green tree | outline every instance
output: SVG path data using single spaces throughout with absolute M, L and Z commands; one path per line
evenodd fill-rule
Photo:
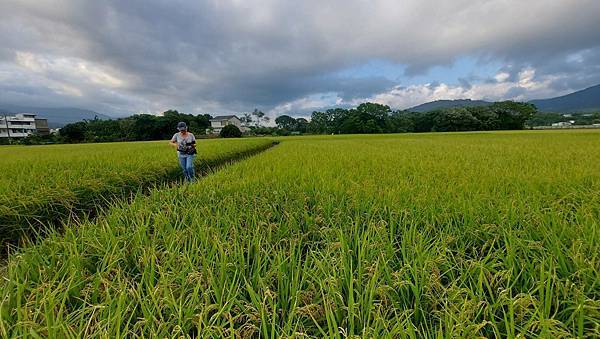
M 349 113 L 347 109 L 339 108 L 332 109 L 328 109 L 325 113 L 327 118 L 327 128 L 326 133 L 343 133 L 342 129 L 343 129 L 342 125 L 344 124 L 344 121 L 347 117 Z
M 491 105 L 490 109 L 498 115 L 498 129 L 505 130 L 523 129 L 526 121 L 530 120 L 534 116 L 537 111 L 535 105 L 527 103 L 508 101 L 504 101 L 502 102 L 497 102 Z
M 367 122 L 362 120 L 361 113 L 355 109 L 351 109 L 346 112 L 340 119 L 339 127 L 337 132 L 342 134 L 363 133 L 363 125 Z
M 389 106 L 376 103 L 367 102 L 359 105 L 356 109 L 359 114 L 360 114 L 362 119 L 366 121 L 370 120 L 374 120 L 374 121 L 379 127 L 383 127 L 385 120 L 390 116 L 391 110 Z
M 494 130 L 498 129 L 498 125 L 499 123 L 498 118 L 498 114 L 492 110 L 489 106 L 475 106 L 465 108 L 478 120 L 479 124 L 478 129 L 481 130 Z
M 414 126 L 414 132 L 429 132 L 433 130 L 434 124 L 434 119 L 438 112 L 433 112 L 428 112 L 418 113 L 420 112 L 413 113 L 412 118 Z
M 480 127 L 479 120 L 472 115 L 466 107 L 453 107 L 448 109 L 438 110 L 433 119 L 434 124 L 432 130 L 443 132 L 450 131 L 469 131 L 476 130 Z
M 73 143 L 81 142 L 85 140 L 86 133 L 88 129 L 86 121 L 84 121 L 68 124 L 63 127 L 59 130 L 59 134 L 61 138 L 63 138 L 66 142 Z
M 322 112 L 314 111 L 311 116 L 311 120 L 309 125 L 309 129 L 312 133 L 319 134 L 327 133 L 328 127 L 328 119 L 326 114 Z
M 390 115 L 387 126 L 387 132 L 395 133 L 400 132 L 413 132 L 415 128 L 415 124 L 413 119 L 411 117 L 411 113 L 406 111 L 393 111 Z
M 293 117 L 286 115 L 281 115 L 275 119 L 275 122 L 279 128 L 284 129 L 290 131 L 292 131 L 296 129 L 296 125 L 297 121 Z
M 223 128 L 220 133 L 220 137 L 225 138 L 238 138 L 242 137 L 242 133 L 238 127 L 234 125 L 228 125 L 224 127 Z
M 296 129 L 295 131 L 302 133 L 306 133 L 308 130 L 309 122 L 307 119 L 303 118 L 297 118 L 296 121 Z
M 130 118 L 134 121 L 133 125 L 134 129 L 133 133 L 134 135 L 134 140 L 155 140 L 160 138 L 160 134 L 157 128 L 158 127 L 156 123 L 157 117 L 147 114 L 137 114 Z M 189 124 L 189 120 L 185 122 Z

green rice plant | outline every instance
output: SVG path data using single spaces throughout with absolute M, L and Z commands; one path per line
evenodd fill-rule
M 62 233 L 53 233 L 36 245 L 24 247 L 9 257 L 0 289 L 0 335 L 5 337 L 36 336 L 71 337 L 353 337 L 425 338 L 488 337 L 598 337 L 600 333 L 600 277 L 598 224 L 600 219 L 600 133 L 593 131 L 516 132 L 337 136 L 281 138 L 279 146 L 217 171 L 192 185 L 160 188 L 113 206 L 100 218 L 80 221 Z
M 70 216 L 80 217 L 84 214 L 96 213 L 97 206 L 103 206 L 114 199 L 125 197 L 133 192 L 149 186 L 172 181 L 180 177 L 180 171 L 175 153 L 164 141 L 159 142 L 141 142 L 39 146 L 32 147 L 22 146 L 10 146 L 0 147 L 0 170 L 3 174 L 0 178 L 0 244 L 11 241 L 24 240 L 21 236 L 46 232 L 47 227 L 56 225 Z M 196 163 L 199 171 L 205 173 L 220 165 L 265 149 L 272 145 L 272 141 L 264 139 L 244 139 L 240 140 L 199 140 L 199 153 Z

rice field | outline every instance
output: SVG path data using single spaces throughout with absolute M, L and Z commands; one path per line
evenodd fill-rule
M 4 337 L 271 337 L 403 338 L 600 337 L 600 134 L 596 131 L 515 132 L 341 136 L 282 138 L 276 147 L 226 167 L 193 184 L 159 189 L 108 209 L 103 217 L 70 225 L 63 233 L 54 232 L 37 245 L 24 247 L 9 258 L 0 287 L 0 335 Z
M 106 205 L 118 197 L 122 197 L 143 187 L 176 180 L 181 177 L 175 151 L 167 145 L 166 140 L 157 142 L 141 142 L 37 146 L 33 147 L 21 146 L 0 146 L 0 238 L 0 244 L 18 241 L 22 236 L 42 232 L 50 225 L 58 223 L 71 216 L 80 216 L 87 213 L 96 206 Z M 223 163 L 263 150 L 271 146 L 272 141 L 263 139 L 225 140 L 199 140 L 198 169 L 204 171 Z

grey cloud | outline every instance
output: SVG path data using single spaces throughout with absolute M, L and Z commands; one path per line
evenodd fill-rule
M 526 91 L 524 88 L 520 87 L 514 87 L 512 88 L 506 92 L 506 96 L 509 98 L 518 97 L 526 93 Z
M 75 0 L 47 1 L 5 0 L 0 5 L 0 70 L 9 69 L 17 78 L 6 79 L 10 82 L 31 76 L 26 85 L 2 87 L 2 100 L 46 100 L 50 102 L 70 102 L 110 112 L 165 109 L 171 107 L 195 110 L 238 111 L 257 107 L 266 109 L 316 93 L 336 92 L 345 100 L 370 96 L 393 87 L 393 81 L 378 77 L 344 78 L 333 75 L 340 69 L 376 58 L 387 60 L 406 66 L 408 74 L 419 74 L 436 65 L 447 65 L 460 56 L 475 55 L 484 60 L 500 60 L 510 66 L 505 67 L 513 82 L 524 67 L 535 67 L 537 76 L 572 73 L 553 84 L 557 90 L 600 82 L 599 53 L 600 44 L 596 32 L 600 31 L 600 2 L 593 0 L 567 1 L 514 1 L 494 0 L 479 2 L 460 0 L 449 2 L 430 1 L 376 2 L 337 0 L 324 3 L 316 0 L 293 2 L 269 0 L 257 1 L 118 1 L 82 1 Z M 25 52 L 51 59 L 67 58 L 81 60 L 124 80 L 124 86 L 112 89 L 97 83 L 81 80 L 81 75 L 48 71 L 40 75 L 15 64 L 15 52 Z M 75 97 L 43 87 L 62 84 L 78 90 L 83 95 Z M 583 51 L 583 63 L 577 64 L 566 62 L 568 55 Z
M 462 78 L 460 78 L 458 79 L 459 83 L 463 88 L 468 89 L 472 88 L 472 84 L 470 83 L 468 79 Z
M 585 88 L 600 83 L 600 46 L 576 51 L 567 50 L 559 53 L 549 54 L 542 58 L 537 59 L 523 56 L 510 60 L 511 63 L 501 68 L 499 71 L 510 75 L 505 81 L 517 81 L 519 77 L 519 73 L 524 69 L 533 67 L 536 72 L 536 80 L 547 76 L 552 78 L 549 87 L 555 90 L 557 94 L 563 94 L 568 92 Z M 496 81 L 493 79 L 488 79 L 488 81 Z

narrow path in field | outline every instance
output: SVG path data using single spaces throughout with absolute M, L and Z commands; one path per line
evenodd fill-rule
M 47 233 L 62 229 L 66 225 L 75 225 L 82 220 L 96 219 L 106 213 L 110 207 L 127 203 L 135 196 L 141 194 L 145 195 L 154 190 L 168 188 L 175 185 L 184 184 L 182 180 L 182 176 L 176 176 L 168 175 L 157 181 L 149 182 L 135 186 L 123 187 L 123 191 L 119 194 L 110 194 L 106 196 L 100 196 L 98 201 L 93 206 L 84 208 L 80 206 L 73 206 L 67 216 L 63 216 L 57 215 L 56 218 L 43 220 L 37 219 L 28 220 L 29 225 L 28 228 L 32 230 L 37 230 L 24 235 L 16 242 L 3 243 L 0 252 L 0 266 L 5 266 L 5 261 L 9 253 L 17 250 L 21 247 L 31 245 L 44 238 Z M 196 169 L 198 179 L 211 174 L 231 164 L 241 161 L 265 151 L 279 144 L 279 141 L 272 140 L 272 142 L 262 147 L 247 150 L 218 160 L 213 162 L 197 160 Z M 178 166 L 175 171 L 181 171 Z

